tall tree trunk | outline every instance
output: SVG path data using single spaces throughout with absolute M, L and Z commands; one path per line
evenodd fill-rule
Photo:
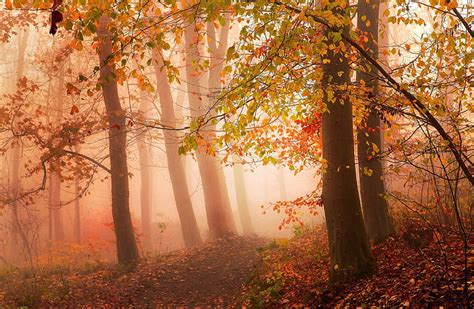
M 99 19 L 99 26 L 98 31 L 99 43 L 98 47 L 100 63 L 100 78 L 106 111 L 109 124 L 109 150 L 111 169 L 112 203 L 112 211 L 116 241 L 118 261 L 123 264 L 136 262 L 139 257 L 136 241 L 132 224 L 129 206 L 129 185 L 126 146 L 127 148 L 127 143 L 126 124 L 125 113 L 121 106 L 119 98 L 115 72 L 115 66 L 111 63 L 109 58 L 112 54 L 111 34 L 108 28 L 109 18 L 102 15 Z
M 203 187 L 207 218 L 209 229 L 210 238 L 219 238 L 231 234 L 235 234 L 236 231 L 226 187 L 224 185 L 223 173 L 219 171 L 220 164 L 217 158 L 208 154 L 202 148 L 197 151 L 196 155 Z M 201 116 L 207 107 L 202 104 L 203 98 L 199 73 L 193 68 L 199 60 L 199 44 L 194 22 L 190 22 L 185 30 L 186 58 L 186 73 L 189 101 L 191 112 L 191 116 L 194 118 Z M 209 142 L 215 132 L 208 126 L 204 128 L 202 133 L 205 140 Z
M 209 73 L 209 82 L 208 80 L 210 94 L 209 99 L 210 102 L 209 107 L 212 109 L 222 89 L 221 84 L 222 74 L 224 67 L 225 56 L 227 49 L 229 38 L 230 23 L 231 23 L 230 15 L 226 12 L 225 17 L 225 24 L 218 29 L 216 29 L 212 21 L 207 21 L 207 31 L 208 41 L 211 59 Z M 235 191 L 237 198 L 237 205 L 242 226 L 242 231 L 244 235 L 250 235 L 254 234 L 254 230 L 248 207 L 247 192 L 245 187 L 244 170 L 242 164 L 235 164 L 233 168 Z M 222 185 L 223 194 L 227 199 L 226 201 L 230 207 L 229 195 L 225 178 L 224 170 L 220 164 L 218 164 L 218 171 L 221 185 Z M 213 124 L 211 128 L 213 139 L 215 136 L 214 132 L 216 128 Z
M 175 112 L 176 124 L 179 127 L 184 127 L 188 125 L 189 125 L 187 117 L 185 110 L 188 106 L 185 106 L 186 96 L 186 92 L 185 85 L 180 85 L 177 90 L 178 92 L 175 100 L 176 106 Z M 186 172 L 187 160 L 187 155 L 181 155 L 180 157 L 182 161 L 184 168 Z M 179 74 L 185 74 L 185 73 L 181 71 L 185 71 L 181 68 Z M 184 60 L 183 63 L 182 67 L 184 67 Z
M 64 233 L 61 210 L 61 182 L 60 180 L 61 174 L 59 161 L 55 161 L 50 165 L 49 186 L 49 206 L 51 213 L 53 231 L 52 240 L 57 241 L 64 241 Z M 58 86 L 56 95 L 55 97 L 56 103 L 49 114 L 55 114 L 52 120 L 53 126 L 59 125 L 62 117 L 64 84 L 64 67 L 62 67 L 59 72 Z M 59 64 L 63 66 L 65 64 Z
M 363 220 L 362 215 L 356 180 L 352 115 L 352 105 L 343 88 L 350 83 L 350 68 L 344 53 L 328 49 L 326 58 L 330 62 L 323 65 L 324 75 L 322 82 L 325 90 L 325 101 L 328 111 L 323 114 L 323 157 L 327 162 L 327 168 L 323 175 L 323 199 L 328 233 L 331 265 L 330 276 L 330 283 L 335 284 L 349 281 L 371 271 L 374 265 Z M 337 15 L 344 14 L 344 10 L 339 7 L 333 8 L 333 14 Z M 325 37 L 330 37 L 327 29 Z M 347 27 L 344 31 L 348 32 Z
M 62 222 L 60 193 L 61 187 L 59 166 L 59 162 L 56 162 L 50 170 L 49 181 L 49 207 L 51 212 L 52 226 L 52 241 L 56 242 L 60 242 L 64 240 L 64 231 Z
M 178 151 L 178 133 L 172 129 L 176 127 L 176 121 L 171 90 L 161 54 L 156 49 L 153 53 L 153 58 L 155 61 L 155 71 L 161 110 L 161 121 L 163 125 L 171 129 L 163 131 L 164 136 L 166 153 L 168 165 L 168 169 L 173 189 L 174 197 L 180 220 L 184 243 L 188 248 L 199 244 L 202 242 L 193 208 L 186 177 L 183 161 L 180 157 Z
M 371 65 L 371 69 L 368 73 L 357 71 L 356 77 L 358 82 L 364 81 L 368 90 L 366 107 L 368 114 L 365 125 L 360 127 L 357 132 L 358 144 L 358 158 L 360 170 L 359 174 L 360 182 L 360 193 L 365 223 L 369 238 L 378 243 L 388 238 L 393 232 L 393 226 L 389 215 L 387 202 L 384 197 L 385 193 L 382 162 L 378 155 L 374 149 L 382 151 L 381 130 L 381 121 L 374 108 L 372 100 L 377 100 L 379 91 L 377 76 L 377 69 Z M 363 32 L 367 32 L 368 40 L 366 47 L 371 50 L 374 55 L 378 55 L 378 36 L 379 0 L 367 2 L 366 0 L 358 0 L 358 28 Z
M 75 176 L 75 190 L 74 211 L 74 236 L 75 240 L 77 243 L 81 243 L 81 216 L 80 201 L 81 197 L 80 186 L 80 180 L 79 176 Z M 79 153 L 80 151 L 80 145 L 76 143 L 75 148 L 75 152 Z
M 285 180 L 285 171 L 283 167 L 279 167 L 278 170 L 278 180 L 280 195 L 280 199 L 283 201 L 287 200 L 288 198 Z
M 244 171 L 242 163 L 235 163 L 233 167 L 234 179 L 235 188 L 239 213 L 242 229 L 243 235 L 252 235 L 255 233 L 251 217 L 249 212 L 247 192 L 245 184 Z
M 20 166 L 22 147 L 21 142 L 19 137 L 15 137 L 11 155 L 10 186 L 12 194 L 15 200 L 14 201 L 11 205 L 11 215 L 10 246 L 10 255 L 14 258 L 19 254 L 18 239 L 18 235 L 22 236 L 23 232 L 21 224 L 20 215 L 18 209 L 18 202 L 16 199 L 19 194 L 21 188 L 20 173 L 21 175 Z M 16 79 L 17 81 L 23 77 L 27 43 L 28 39 L 28 30 L 20 31 L 18 35 L 18 54 L 16 72 Z M 25 247 L 29 247 L 28 241 L 25 237 L 21 237 Z M 13 125 L 15 131 L 17 128 L 16 120 Z
M 146 143 L 144 132 L 138 136 L 137 140 L 139 156 L 140 174 L 140 191 L 141 213 L 142 236 L 143 240 L 143 248 L 148 251 L 153 249 L 151 234 L 152 234 L 151 222 L 152 218 L 152 176 L 150 164 L 150 148 Z M 149 105 L 148 99 L 143 91 L 140 91 L 140 111 L 142 116 L 146 118 L 149 112 Z
M 227 12 L 224 16 L 225 24 L 216 30 L 214 22 L 210 21 L 207 22 L 207 32 L 210 55 L 210 67 L 208 73 L 208 85 L 209 91 L 208 98 L 209 100 L 208 109 L 211 109 L 211 114 L 215 114 L 214 110 L 218 95 L 219 95 L 222 89 L 221 82 L 225 59 L 227 50 L 229 33 L 231 20 L 230 16 Z M 235 230 L 235 225 L 232 214 L 230 199 L 226 182 L 224 170 L 222 165 L 219 161 L 217 157 L 215 157 L 215 163 L 217 167 L 217 171 L 219 178 L 219 184 L 222 191 L 222 195 L 225 200 L 224 209 Z M 216 126 L 212 124 L 209 127 L 209 140 L 216 139 Z

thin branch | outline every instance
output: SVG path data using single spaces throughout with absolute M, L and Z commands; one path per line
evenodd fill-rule
M 64 148 L 62 151 L 67 154 L 74 156 L 77 156 L 87 160 L 98 166 L 110 174 L 111 174 L 111 170 L 110 169 L 94 159 L 87 156 L 78 152 L 66 150 Z
M 314 21 L 323 25 L 333 32 L 341 33 L 341 38 L 353 47 L 385 77 L 390 85 L 397 91 L 405 96 L 418 112 L 423 115 L 428 119 L 428 123 L 435 128 L 443 139 L 447 142 L 450 149 L 464 173 L 466 177 L 473 186 L 474 184 L 474 177 L 465 163 L 463 159 L 463 155 L 456 147 L 452 139 L 437 120 L 420 100 L 413 94 L 404 88 L 379 64 L 367 51 L 340 28 L 330 24 L 325 20 L 317 16 L 302 11 L 302 10 L 283 3 L 277 0 L 273 3 L 282 6 L 291 11 L 299 14 L 303 12 L 308 17 Z M 248 2 L 255 2 L 255 0 L 251 0 Z
M 453 11 L 457 18 L 459 19 L 471 36 L 472 37 L 474 38 L 474 32 L 473 30 L 468 23 L 456 8 L 452 8 Z M 449 3 L 449 1 L 446 2 Z

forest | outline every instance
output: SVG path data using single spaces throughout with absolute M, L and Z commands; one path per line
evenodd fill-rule
M 474 4 L 465 0 L 49 0 L 0 0 L 0 109 L 0 307 L 11 308 L 195 308 L 279 308 L 390 307 L 469 308 L 474 306 L 474 99 Z

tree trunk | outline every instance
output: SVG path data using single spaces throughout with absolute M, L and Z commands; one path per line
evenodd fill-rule
M 249 211 L 248 203 L 247 192 L 245 184 L 243 164 L 239 163 L 235 163 L 233 167 L 234 179 L 235 188 L 239 213 L 242 229 L 243 235 L 252 235 L 255 233 L 254 230 L 251 217 Z
M 60 164 L 59 160 L 57 161 L 51 162 L 49 180 L 49 206 L 51 213 L 53 238 L 50 240 L 58 242 L 64 241 L 64 233 L 61 210 L 61 183 L 60 179 L 61 175 Z M 50 109 L 49 115 L 54 115 L 52 122 L 53 126 L 58 126 L 61 121 L 63 105 L 64 77 L 64 68 L 62 67 L 59 72 L 58 86 L 55 98 L 56 102 L 53 109 Z M 63 66 L 65 64 L 59 64 Z
M 14 197 L 15 201 L 11 204 L 11 221 L 10 238 L 9 242 L 10 246 L 9 250 L 12 258 L 14 258 L 19 255 L 18 239 L 18 235 L 23 233 L 21 223 L 19 218 L 20 216 L 18 210 L 18 202 L 16 199 L 19 194 L 21 187 L 20 174 L 21 176 L 20 166 L 22 145 L 19 137 L 15 137 L 11 155 L 10 185 L 12 196 Z M 24 69 L 26 50 L 28 38 L 28 30 L 19 32 L 18 37 L 18 53 L 16 73 L 16 79 L 17 81 L 23 77 L 24 73 Z M 14 129 L 17 129 L 16 120 L 13 125 Z M 29 243 L 24 243 L 24 247 L 29 247 Z M 22 237 L 23 243 L 26 240 Z
M 208 107 L 211 111 L 211 115 L 215 115 L 214 107 L 218 96 L 222 90 L 221 83 L 223 68 L 227 50 L 231 18 L 227 12 L 224 17 L 226 23 L 220 27 L 220 33 L 218 33 L 218 29 L 215 28 L 214 22 L 210 21 L 207 22 L 207 32 L 210 55 L 210 64 L 208 82 L 209 93 L 207 97 L 209 101 Z M 225 200 L 224 203 L 224 209 L 229 220 L 234 227 L 233 228 L 235 231 L 235 225 L 232 214 L 230 199 L 226 182 L 224 170 L 222 165 L 219 161 L 217 157 L 214 157 L 215 162 L 219 179 L 219 184 L 222 191 L 222 195 Z M 216 126 L 210 123 L 208 140 L 210 141 L 216 138 Z
M 81 243 L 81 220 L 80 201 L 81 197 L 80 186 L 80 180 L 79 176 L 75 176 L 75 191 L 74 212 L 75 213 L 74 220 L 74 236 L 75 240 L 77 243 Z M 76 143 L 75 148 L 75 152 L 79 153 L 80 151 L 80 145 Z
M 112 211 L 116 241 L 118 261 L 123 264 L 136 262 L 139 257 L 136 241 L 134 234 L 129 207 L 129 186 L 126 148 L 127 144 L 126 123 L 125 114 L 121 106 L 119 98 L 114 65 L 111 63 L 109 58 L 112 54 L 111 34 L 108 29 L 109 17 L 101 16 L 99 20 L 99 27 L 98 31 L 99 41 L 98 47 L 100 63 L 100 78 L 106 111 L 109 124 L 109 146 L 112 194 Z
M 369 238 L 378 243 L 388 238 L 393 232 L 393 227 L 388 210 L 388 203 L 384 197 L 385 193 L 382 162 L 378 155 L 374 149 L 382 150 L 381 132 L 381 122 L 373 106 L 371 100 L 377 99 L 379 91 L 378 86 L 378 81 L 376 77 L 377 71 L 372 65 L 369 73 L 358 71 L 356 76 L 357 82 L 364 81 L 368 90 L 366 107 L 368 114 L 365 125 L 360 127 L 357 132 L 358 144 L 358 152 L 360 187 L 360 193 L 365 223 Z M 378 26 L 379 0 L 368 3 L 366 0 L 358 0 L 358 28 L 363 32 L 367 32 L 368 40 L 366 47 L 371 50 L 373 55 L 378 55 Z
M 180 85 L 177 90 L 178 92 L 175 100 L 176 106 L 175 113 L 176 125 L 179 127 L 184 127 L 189 125 L 189 122 L 185 110 L 189 107 L 185 105 L 186 97 L 186 92 L 185 85 Z M 180 155 L 180 159 L 182 160 L 184 170 L 186 171 L 187 161 L 187 159 L 188 155 Z M 185 71 L 181 68 L 179 74 L 185 74 L 185 73 L 181 71 Z M 184 68 L 184 60 L 182 65 L 181 63 L 180 66 Z
M 206 153 L 206 150 L 200 147 L 196 154 L 198 164 L 201 177 L 204 195 L 210 238 L 219 238 L 236 232 L 227 191 L 223 177 L 223 173 L 219 171 L 220 164 L 217 158 Z M 191 111 L 191 115 L 194 119 L 200 116 L 205 112 L 206 108 L 202 103 L 203 99 L 201 92 L 201 81 L 198 72 L 193 68 L 199 60 L 199 53 L 198 40 L 194 22 L 192 22 L 185 28 L 186 60 L 186 73 L 189 102 Z M 209 142 L 215 132 L 208 126 L 202 129 L 204 140 Z
M 56 162 L 54 168 L 50 170 L 49 181 L 49 207 L 51 212 L 52 226 L 52 237 L 51 241 L 55 242 L 59 242 L 64 241 L 64 231 L 62 222 L 61 209 L 61 203 L 60 198 L 61 194 L 60 190 L 61 190 L 60 174 L 59 167 L 59 162 Z
M 142 239 L 143 248 L 148 251 L 153 249 L 151 234 L 152 234 L 151 222 L 152 218 L 152 176 L 150 164 L 150 148 L 146 143 L 144 131 L 137 138 L 139 156 L 140 174 L 140 191 L 141 213 Z M 143 91 L 140 91 L 140 111 L 142 116 L 146 118 L 148 114 L 149 106 L 148 99 Z
M 285 171 L 283 167 L 279 167 L 278 170 L 278 180 L 280 195 L 280 199 L 283 201 L 287 200 L 288 198 L 286 186 L 285 177 Z
M 328 111 L 323 114 L 323 157 L 327 162 L 327 168 L 323 175 L 323 198 L 328 234 L 331 266 L 330 275 L 330 281 L 333 285 L 349 281 L 371 271 L 374 265 L 362 216 L 356 180 L 354 153 L 354 145 L 351 102 L 344 92 L 344 86 L 350 83 L 350 70 L 347 59 L 343 53 L 328 49 L 326 58 L 330 62 L 323 65 L 324 75 L 322 82 L 325 90 L 325 101 Z M 344 14 L 340 6 L 332 10 L 335 15 Z M 327 38 L 330 32 L 326 30 Z
M 229 39 L 230 24 L 231 20 L 229 14 L 225 13 L 225 25 L 221 26 L 220 29 L 216 29 L 212 21 L 207 21 L 207 32 L 211 61 L 210 59 L 209 79 L 208 81 L 210 94 L 209 99 L 209 107 L 212 108 L 216 102 L 218 96 L 222 89 L 221 85 L 222 73 L 224 66 L 225 56 Z M 239 209 L 239 214 L 242 227 L 242 231 L 244 235 L 250 235 L 254 234 L 254 230 L 248 207 L 247 195 L 247 191 L 245 187 L 244 172 L 242 164 L 235 164 L 233 167 L 234 177 L 235 193 L 237 197 L 237 205 Z M 226 202 L 230 206 L 229 195 L 225 178 L 224 170 L 218 162 L 218 171 L 223 194 L 226 198 Z M 212 138 L 215 138 L 215 125 L 210 126 Z M 215 112 L 211 111 L 212 115 Z
M 168 130 L 163 130 L 168 165 L 168 169 L 173 189 L 174 196 L 180 220 L 184 243 L 188 248 L 199 244 L 202 242 L 194 212 L 187 182 L 183 161 L 180 157 L 178 151 L 178 133 L 173 129 L 176 125 L 176 121 L 171 90 L 161 54 L 156 49 L 153 53 L 153 57 L 155 61 L 155 71 L 160 102 L 161 110 L 161 123 L 165 126 L 171 128 Z

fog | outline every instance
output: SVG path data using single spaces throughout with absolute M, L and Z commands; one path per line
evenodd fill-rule
M 105 108 L 101 107 L 102 96 L 98 93 L 84 95 L 85 88 L 80 96 L 70 85 L 75 83 L 78 75 L 91 76 L 96 60 L 91 50 L 87 49 L 71 53 L 68 34 L 50 37 L 32 27 L 17 29 L 18 35 L 14 35 L 1 46 L 3 57 L 0 64 L 1 92 L 7 101 L 15 91 L 26 91 L 16 84 L 19 79 L 25 77 L 39 88 L 23 99 L 24 113 L 33 118 L 26 118 L 26 128 L 30 125 L 38 130 L 32 137 L 21 140 L 19 177 L 20 189 L 17 194 L 25 194 L 24 198 L 14 199 L 2 209 L 0 244 L 3 258 L 10 263 L 21 265 L 45 254 L 57 244 L 78 243 L 97 247 L 101 257 L 107 260 L 114 260 L 114 242 L 110 174 L 104 170 L 108 168 L 107 132 L 100 122 Z M 144 93 L 138 90 L 136 81 L 131 80 L 119 85 L 119 96 L 131 122 L 128 128 L 127 150 L 129 174 L 130 210 L 135 234 L 142 254 L 159 254 L 185 248 L 167 161 L 163 130 L 141 125 L 160 121 L 159 97 L 157 93 Z M 273 210 L 273 204 L 278 201 L 290 201 L 312 192 L 320 179 L 316 176 L 316 169 L 305 169 L 297 174 L 284 166 L 264 165 L 258 157 L 246 157 L 242 168 L 249 212 L 255 234 L 270 239 L 291 236 L 298 223 L 281 225 L 288 215 Z M 70 150 L 85 157 L 83 161 L 73 161 L 78 155 L 73 155 L 64 162 L 65 174 L 59 176 L 59 184 L 54 185 L 49 168 L 42 170 L 40 156 L 44 155 L 44 146 L 38 144 L 36 134 L 45 134 L 44 140 L 57 129 L 64 131 L 68 126 L 77 127 L 86 136 L 78 146 L 69 140 Z M 201 235 L 205 240 L 210 238 L 202 184 L 195 155 L 181 155 L 193 207 Z M 144 143 L 149 159 L 146 167 L 150 172 L 151 200 L 151 234 L 152 248 L 143 248 L 142 241 L 141 189 L 143 182 L 140 176 L 142 167 L 138 147 L 141 139 Z M 12 184 L 14 155 L 12 133 L 4 132 L 3 142 L 6 147 L 1 160 L 0 171 L 5 197 L 11 197 L 7 190 Z M 231 206 L 232 216 L 239 234 L 243 234 L 237 203 L 237 194 L 234 179 L 233 165 L 243 160 L 226 159 L 221 165 L 223 169 Z M 176 128 L 186 127 L 191 120 L 185 80 L 182 85 L 173 85 L 172 90 L 176 116 Z M 323 212 L 321 208 L 318 216 L 309 215 L 305 209 L 298 210 L 298 218 L 309 226 L 321 221 Z M 177 51 L 173 55 L 182 66 L 180 70 L 184 75 L 183 51 Z M 16 234 L 15 225 L 22 226 L 23 242 Z M 12 207 L 18 208 L 18 223 L 10 213 Z M 238 36 L 238 27 L 232 27 L 231 34 L 234 39 Z M 142 119 L 133 119 L 140 110 L 146 116 Z M 146 111 L 140 107 L 140 100 L 146 100 Z M 179 138 L 173 142 L 178 148 L 183 140 Z M 218 153 L 216 158 L 223 159 L 225 153 Z M 53 194 L 51 186 L 56 186 L 59 191 Z M 58 199 L 55 203 L 53 195 Z

